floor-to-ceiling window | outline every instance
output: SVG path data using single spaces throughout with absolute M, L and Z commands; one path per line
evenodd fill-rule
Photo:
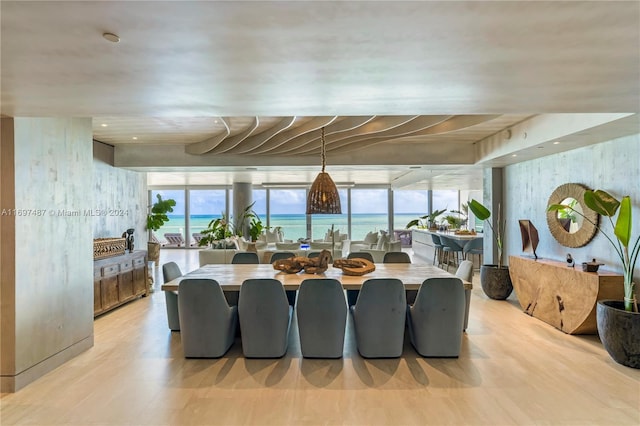
M 351 240 L 362 240 L 368 232 L 384 230 L 387 231 L 389 227 L 388 209 L 389 203 L 388 197 L 389 189 L 354 189 L 351 189 L 351 211 L 352 215 L 351 224 Z
M 399 239 L 403 246 L 412 246 L 412 235 L 410 231 L 403 231 L 409 222 L 419 218 L 428 214 L 429 204 L 429 191 L 425 190 L 393 190 L 393 221 L 394 239 Z
M 404 229 L 409 222 L 420 217 L 428 214 L 428 190 L 393 190 L 393 205 L 394 209 L 393 228 L 396 230 Z
M 395 190 L 391 192 L 386 188 L 363 188 L 339 189 L 343 213 L 339 215 L 306 215 L 306 189 L 291 188 L 275 189 L 258 188 L 252 190 L 253 208 L 265 226 L 283 228 L 285 239 L 294 240 L 310 237 L 314 239 L 323 239 L 331 225 L 345 235 L 349 232 L 351 240 L 362 240 L 369 231 L 403 230 L 408 222 L 429 213 L 429 190 Z M 165 233 L 181 233 L 187 242 L 197 247 L 192 234 L 199 233 L 213 220 L 231 212 L 232 206 L 226 204 L 232 199 L 232 189 L 223 187 L 215 188 L 186 187 L 179 189 L 170 188 L 164 189 L 153 188 L 149 193 L 154 201 L 157 193 L 165 199 L 170 197 L 176 201 L 174 212 L 169 215 L 169 221 L 155 234 L 161 241 Z M 451 214 L 451 210 L 458 210 L 460 196 L 458 190 L 433 190 L 432 195 L 432 210 L 447 210 L 438 218 L 437 223 L 446 223 L 445 217 Z M 391 208 L 394 216 L 389 218 Z M 389 193 L 394 194 L 389 201 Z
M 253 206 L 253 210 L 259 217 L 265 226 L 267 226 L 267 193 L 266 189 L 252 189 Z
M 167 214 L 169 221 L 164 224 L 159 230 L 154 232 L 157 239 L 163 242 L 165 233 L 180 233 L 184 239 L 186 226 L 185 217 L 185 191 L 181 189 L 160 189 L 151 191 L 151 205 L 157 201 L 157 195 L 159 194 L 163 200 L 172 199 L 176 201 L 176 204 L 173 209 L 173 212 Z
M 227 210 L 226 199 L 226 189 L 191 189 L 188 191 L 189 197 L 189 235 L 200 233 L 207 227 L 211 220 L 221 217 L 226 214 Z M 195 241 L 191 241 L 193 246 Z
M 340 234 L 347 235 L 348 233 L 348 189 L 340 189 L 338 190 L 340 198 L 342 214 L 318 214 L 310 215 L 311 225 L 311 238 L 315 240 L 324 238 L 328 231 L 333 226 L 334 231 L 340 231 Z
M 439 225 L 450 225 L 445 218 L 449 215 L 458 215 L 450 211 L 455 211 L 459 210 L 459 190 L 433 190 L 432 193 L 433 211 L 440 210 L 445 210 L 445 212 L 436 218 L 436 223 Z
M 306 189 L 269 189 L 269 210 L 270 216 L 269 224 L 271 228 L 281 227 L 285 238 L 294 241 L 300 238 L 306 238 L 307 234 L 306 215 Z

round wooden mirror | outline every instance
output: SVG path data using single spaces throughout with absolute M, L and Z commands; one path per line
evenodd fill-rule
M 560 244 L 567 247 L 581 247 L 587 244 L 593 237 L 597 230 L 596 224 L 598 223 L 599 215 L 584 204 L 584 193 L 588 188 L 580 184 L 573 183 L 569 183 L 560 186 L 554 190 L 548 201 L 548 205 L 555 204 L 571 205 L 572 209 L 567 209 L 547 212 L 547 222 L 551 233 Z M 576 213 L 576 211 L 583 214 L 584 217 Z

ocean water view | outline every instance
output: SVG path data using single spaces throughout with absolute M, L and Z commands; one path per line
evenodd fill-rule
M 186 230 L 185 215 L 169 215 L 170 221 L 155 233 L 159 240 L 163 241 L 165 233 L 181 233 L 185 239 L 187 235 L 200 232 L 207 227 L 210 221 L 220 217 L 211 215 L 191 215 L 189 219 L 189 229 Z M 307 237 L 306 224 L 307 214 L 272 214 L 269 224 L 271 228 L 278 226 L 282 228 L 285 239 L 294 240 Z M 362 240 L 368 232 L 388 229 L 387 214 L 352 214 L 351 240 Z M 322 239 L 333 224 L 335 229 L 343 233 L 348 233 L 348 221 L 346 213 L 341 215 L 312 215 L 311 220 L 312 239 Z M 394 230 L 405 229 L 406 224 L 425 213 L 404 213 L 394 215 Z M 266 220 L 261 216 L 262 221 L 266 226 Z

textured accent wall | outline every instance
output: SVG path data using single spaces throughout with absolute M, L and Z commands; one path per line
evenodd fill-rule
M 3 363 L 3 390 L 12 384 L 18 388 L 40 376 L 93 344 L 93 315 L 92 218 L 85 213 L 92 208 L 93 175 L 92 160 L 92 122 L 90 118 L 15 118 L 13 141 L 3 141 L 3 146 L 12 142 L 14 151 L 13 171 L 3 168 L 2 174 L 12 173 L 15 179 L 12 189 L 15 195 L 14 262 L 9 266 L 15 270 L 15 280 L 11 282 L 3 281 L 2 287 L 13 287 L 13 300 L 3 298 L 2 303 L 12 305 L 14 312 L 12 319 L 2 315 L 2 331 L 14 334 L 14 346 L 2 346 L 2 357 L 14 358 L 11 363 Z M 3 240 L 3 252 L 9 248 Z M 13 363 L 9 371 L 4 369 Z
M 556 187 L 565 183 L 581 183 L 592 189 L 602 189 L 618 197 L 630 195 L 634 202 L 633 211 L 633 236 L 640 234 L 640 134 L 637 134 L 575 150 L 513 165 L 505 168 L 505 204 L 507 208 L 507 224 L 506 249 L 508 255 L 521 255 L 521 239 L 518 224 L 518 219 L 530 219 L 539 231 L 540 243 L 537 250 L 538 256 L 558 260 L 564 260 L 567 253 L 571 253 L 577 264 L 596 258 L 606 264 L 601 268 L 621 273 L 620 263 L 610 243 L 601 233 L 597 233 L 593 240 L 585 246 L 580 248 L 563 247 L 554 238 L 549 231 L 546 220 L 546 208 L 549 197 Z M 606 233 L 612 235 L 611 225 L 607 221 L 600 221 Z M 635 274 L 636 282 L 640 279 L 640 268 L 636 268 Z
M 146 230 L 146 221 L 148 197 L 147 192 L 146 173 L 132 171 L 113 167 L 114 148 L 109 145 L 93 141 L 94 196 L 92 221 L 93 231 L 93 238 L 120 237 L 127 228 L 134 228 L 135 250 L 145 250 L 148 239 L 148 234 Z

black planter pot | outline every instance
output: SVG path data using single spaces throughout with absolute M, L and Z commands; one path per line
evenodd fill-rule
M 618 363 L 636 369 L 640 368 L 640 313 L 628 312 L 624 310 L 624 305 L 622 301 L 612 300 L 602 300 L 597 302 L 596 316 L 598 333 L 604 347 L 612 358 Z
M 482 289 L 489 298 L 497 300 L 504 300 L 510 295 L 513 289 L 508 267 L 504 266 L 500 268 L 495 265 L 482 265 L 480 271 L 480 278 Z

